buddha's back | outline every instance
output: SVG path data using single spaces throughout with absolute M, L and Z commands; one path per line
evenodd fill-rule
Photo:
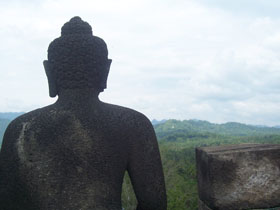
M 121 189 L 124 173 L 127 168 L 129 151 L 134 132 L 132 132 L 133 120 L 139 114 L 131 110 L 111 105 L 106 105 L 101 103 L 95 107 L 83 106 L 80 110 L 66 109 L 58 104 L 34 111 L 19 118 L 12 123 L 9 129 L 15 130 L 13 141 L 15 151 L 14 155 L 18 156 L 20 166 L 17 179 L 27 190 L 29 195 L 40 209 L 121 209 Z M 8 130 L 6 135 L 10 135 Z

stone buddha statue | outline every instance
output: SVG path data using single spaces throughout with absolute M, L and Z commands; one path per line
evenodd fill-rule
M 48 80 L 50 97 L 58 96 L 58 100 L 53 104 L 27 113 L 14 120 L 8 127 L 5 133 L 0 154 L 0 210 L 122 210 L 121 198 L 122 185 L 125 172 L 128 171 L 138 202 L 137 210 L 166 210 L 166 196 L 163 172 L 157 141 L 153 128 L 149 120 L 142 114 L 133 110 L 119 106 L 105 103 L 99 100 L 98 96 L 106 87 L 106 82 L 111 62 L 108 58 L 107 46 L 102 39 L 92 35 L 92 27 L 78 17 L 74 17 L 62 27 L 61 36 L 53 41 L 48 47 L 48 60 L 43 62 Z

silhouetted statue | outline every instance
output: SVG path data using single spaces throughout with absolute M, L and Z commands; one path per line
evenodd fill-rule
M 48 48 L 48 60 L 43 62 L 48 80 L 51 98 L 58 95 L 58 100 L 52 105 L 25 114 L 14 120 L 8 127 L 5 134 L 0 155 L 0 210 L 88 210 L 121 210 L 121 201 L 122 183 L 126 169 L 130 176 L 138 202 L 137 210 L 166 210 L 166 195 L 161 161 L 157 142 L 154 131 L 148 119 L 142 114 L 130 109 L 101 102 L 97 97 L 106 87 L 106 82 L 111 62 L 108 58 L 107 46 L 103 40 L 93 35 L 91 26 L 78 17 L 74 17 L 62 27 L 61 36 L 53 41 Z

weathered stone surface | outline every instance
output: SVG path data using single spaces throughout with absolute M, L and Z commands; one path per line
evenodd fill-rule
M 199 199 L 198 200 L 198 210 L 213 210 L 211 209 L 204 203 Z
M 106 82 L 111 60 L 107 58 L 107 48 L 105 42 L 99 38 L 92 36 L 91 27 L 76 16 L 62 28 L 62 36 L 50 44 L 48 56 L 49 60 L 44 62 L 45 69 L 48 79 L 51 98 L 58 95 L 57 102 L 49 106 L 25 114 L 14 120 L 8 127 L 5 133 L 0 154 L 0 210 L 121 210 L 121 198 L 122 184 L 125 171 L 129 173 L 138 201 L 138 210 L 166 210 L 166 197 L 163 173 L 157 141 L 153 128 L 150 122 L 143 114 L 127 108 L 101 102 L 98 97 L 99 93 L 106 88 Z
M 203 202 L 213 210 L 220 209 L 246 209 L 275 207 L 280 206 L 280 145 L 270 144 L 243 144 L 239 145 L 196 148 L 197 175 L 198 179 L 199 197 Z

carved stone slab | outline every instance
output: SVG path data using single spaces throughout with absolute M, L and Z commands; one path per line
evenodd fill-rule
M 280 145 L 274 144 L 241 144 L 239 145 L 207 147 L 196 148 L 196 160 L 198 181 L 199 195 L 200 200 L 212 209 L 248 209 L 259 208 L 280 207 Z

